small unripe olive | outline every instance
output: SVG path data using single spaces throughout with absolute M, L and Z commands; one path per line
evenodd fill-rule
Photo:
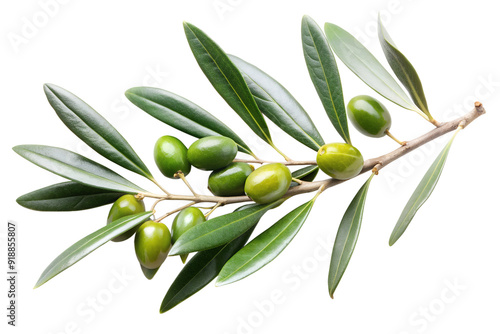
M 362 155 L 354 146 L 344 143 L 331 143 L 322 146 L 318 151 L 317 158 L 317 164 L 324 173 L 336 179 L 345 180 L 356 176 L 362 169 L 364 162 Z
M 169 178 L 176 178 L 174 175 L 180 171 L 185 175 L 188 175 L 191 169 L 191 166 L 187 158 L 187 148 L 180 140 L 172 136 L 163 136 L 158 139 L 154 148 L 154 158 L 157 166 L 163 175 Z
M 349 118 L 357 130 L 366 136 L 375 137 L 383 137 L 390 128 L 391 126 L 391 117 L 388 110 L 378 100 L 366 95 L 360 95 L 351 99 L 347 106 L 347 113 Z
M 244 188 L 246 179 L 254 170 L 253 166 L 242 162 L 235 162 L 221 169 L 213 171 L 209 176 L 208 183 L 209 190 L 216 196 L 236 196 L 245 194 Z
M 188 161 L 197 168 L 203 170 L 216 170 L 225 167 L 230 164 L 237 154 L 237 145 L 232 139 L 222 136 L 208 136 L 195 141 L 189 148 L 187 153 Z
M 200 209 L 196 207 L 190 207 L 182 210 L 177 214 L 173 222 L 172 227 L 172 245 L 176 242 L 182 234 L 196 225 L 206 221 L 206 219 L 204 215 Z
M 180 211 L 176 216 L 173 222 L 172 227 L 172 245 L 178 240 L 180 236 L 193 227 L 197 225 L 206 221 L 206 219 L 204 215 L 200 209 L 196 207 L 189 207 Z M 180 254 L 183 264 L 187 260 L 188 254 Z
M 107 219 L 107 224 L 108 224 L 118 219 L 123 217 L 140 213 L 144 212 L 145 210 L 144 202 L 142 200 L 138 200 L 132 195 L 128 194 L 122 196 L 115 201 L 110 210 Z M 112 239 L 113 242 L 118 242 L 126 240 L 132 236 L 136 231 L 138 227 L 131 229 Z
M 158 269 L 166 259 L 171 246 L 171 235 L 167 226 L 163 223 L 152 221 L 151 220 L 141 224 L 136 233 L 134 242 L 136 255 L 140 263 L 144 268 L 151 269 Z
M 254 201 L 260 204 L 270 203 L 279 199 L 286 193 L 291 183 L 291 174 L 289 169 L 284 165 L 280 163 L 273 163 L 264 165 L 258 168 L 249 175 L 245 183 L 245 193 Z

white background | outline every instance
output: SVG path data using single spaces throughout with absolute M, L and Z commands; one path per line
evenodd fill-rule
M 315 332 L 412 334 L 417 333 L 499 333 L 500 295 L 498 193 L 498 141 L 500 74 L 499 22 L 497 6 L 486 0 L 465 1 L 397 0 L 333 1 L 194 0 L 190 1 L 4 1 L 0 17 L 2 23 L 1 102 L 2 117 L 1 266 L 6 271 L 6 220 L 15 220 L 19 226 L 18 328 L 6 326 L 6 281 L 1 279 L 2 328 L 8 327 L 8 333 L 108 333 L 112 332 L 235 333 Z M 433 116 L 442 122 L 469 112 L 475 100 L 481 100 L 488 112 L 456 137 L 444 173 L 434 193 L 396 245 L 388 247 L 388 238 L 406 201 L 450 135 L 388 166 L 371 184 L 359 243 L 333 300 L 328 297 L 327 286 L 329 254 L 342 213 L 366 177 L 361 177 L 323 193 L 300 233 L 278 259 L 244 281 L 218 288 L 211 285 L 164 315 L 157 313 L 162 298 L 181 267 L 179 258 L 170 258 L 151 282 L 143 277 L 133 251 L 133 241 L 107 244 L 37 290 L 32 289 L 42 271 L 63 249 L 104 225 L 109 207 L 75 213 L 46 213 L 27 210 L 14 203 L 19 195 L 61 181 L 59 177 L 37 168 L 10 150 L 17 144 L 43 144 L 63 147 L 84 154 L 112 168 L 143 186 L 155 189 L 138 176 L 116 167 L 85 146 L 61 123 L 47 102 L 41 86 L 46 82 L 57 84 L 77 94 L 107 118 L 128 140 L 161 182 L 177 193 L 186 191 L 179 182 L 163 179 L 152 161 L 152 148 L 157 138 L 166 134 L 176 135 L 189 145 L 194 139 L 162 124 L 125 101 L 123 93 L 129 87 L 145 85 L 161 87 L 189 98 L 233 126 L 260 157 L 280 159 L 244 125 L 212 88 L 194 60 L 183 34 L 182 21 L 188 21 L 203 29 L 226 50 L 262 68 L 285 85 L 308 110 L 327 143 L 340 140 L 326 116 L 308 76 L 301 49 L 300 18 L 307 13 L 319 23 L 334 22 L 354 34 L 386 65 L 374 31 L 377 11 L 381 11 L 389 33 L 419 72 Z M 432 129 L 423 119 L 386 101 L 393 118 L 392 133 L 405 141 Z M 350 128 L 353 141 L 367 159 L 387 152 L 397 147 L 389 138 L 368 139 Z M 294 159 L 313 159 L 315 154 L 270 125 L 275 142 Z M 380 98 L 339 62 L 346 102 L 357 94 L 369 94 Z M 310 194 L 295 198 L 265 217 L 259 226 L 260 231 L 309 198 Z M 189 178 L 199 191 L 205 191 L 207 172 L 193 171 Z M 26 31 L 27 24 L 38 24 L 36 30 Z M 20 45 L 12 42 L 12 38 L 25 38 Z

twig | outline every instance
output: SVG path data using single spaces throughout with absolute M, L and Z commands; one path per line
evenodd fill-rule
M 296 166 L 303 165 L 317 165 L 317 162 L 312 160 L 310 161 L 297 161 L 293 160 L 287 161 L 272 161 L 264 160 L 238 159 L 234 159 L 233 162 L 240 162 L 249 163 L 260 164 L 277 163 L 281 163 L 285 165 L 298 165 Z
M 204 215 L 207 220 L 211 214 L 220 206 L 221 206 L 221 203 L 219 202 L 211 208 L 209 212 L 208 212 Z
M 159 218 L 154 221 L 159 222 L 171 215 L 180 211 L 186 208 L 190 207 L 196 203 L 194 201 L 187 204 L 176 209 L 165 214 Z
M 198 195 L 191 186 L 185 177 L 185 175 L 181 172 L 177 172 L 179 173 L 174 174 L 174 177 L 180 177 L 185 184 L 189 189 L 193 195 L 194 197 L 198 197 Z

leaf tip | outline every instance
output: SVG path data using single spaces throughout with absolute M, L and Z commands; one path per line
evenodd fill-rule
M 178 244 L 179 243 L 174 243 L 174 244 L 170 250 L 168 255 L 171 256 L 180 255 L 179 248 L 181 248 L 177 246 Z
M 41 280 L 43 279 L 40 278 L 36 283 L 34 287 L 33 286 L 33 290 L 37 289 L 38 288 L 46 282 Z
M 230 282 L 228 282 L 223 278 L 218 277 L 216 282 L 215 283 L 215 287 L 220 287 L 228 284 Z
M 389 246 L 393 246 L 396 242 L 398 239 L 391 236 L 390 240 L 389 241 Z

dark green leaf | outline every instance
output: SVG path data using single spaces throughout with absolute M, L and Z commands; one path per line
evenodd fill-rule
M 155 275 L 159 269 L 160 268 L 150 269 L 145 267 L 141 265 L 140 266 L 142 271 L 145 277 L 149 280 L 151 280 Z
M 298 179 L 303 181 L 310 182 L 314 181 L 314 180 L 318 173 L 319 169 L 320 168 L 316 165 L 312 165 L 310 166 L 304 167 L 293 172 L 292 174 L 292 178 Z M 293 181 L 292 180 L 291 187 L 296 186 L 299 184 Z
M 341 82 L 335 58 L 321 29 L 313 19 L 308 16 L 304 16 L 302 20 L 302 40 L 303 52 L 310 76 L 327 114 L 332 123 L 337 131 L 346 143 L 351 143 L 342 89 Z
M 331 23 L 325 23 L 325 32 L 328 40 L 335 53 L 344 63 L 349 68 L 362 80 L 369 86 L 381 95 L 404 108 L 415 111 L 420 114 L 422 113 L 411 101 L 411 100 L 395 80 L 372 54 L 353 36 L 341 28 Z
M 452 143 L 458 131 L 457 131 L 444 148 L 430 167 L 420 182 L 403 210 L 393 231 L 390 237 L 389 244 L 391 246 L 400 238 L 407 228 L 416 213 L 431 195 L 439 179 L 443 169 Z
M 323 138 L 321 136 L 307 113 L 284 86 L 258 68 L 250 64 L 235 56 L 229 55 L 230 60 L 236 65 L 242 74 L 261 112 L 284 131 L 301 143 L 316 151 L 324 144 Z
M 409 61 L 397 48 L 382 23 L 379 16 L 378 25 L 379 23 L 378 32 L 379 38 L 382 48 L 390 66 L 398 78 L 408 91 L 413 101 L 416 105 L 421 110 L 431 119 L 433 119 L 429 112 L 423 88 L 417 72 Z
M 31 192 L 20 197 L 16 200 L 19 205 L 29 209 L 41 211 L 75 211 L 84 210 L 101 206 L 115 202 L 120 197 L 126 193 L 92 187 L 76 182 L 70 181 L 53 185 Z
M 353 199 L 346 211 L 339 226 L 333 249 L 332 254 L 328 279 L 328 287 L 330 296 L 333 298 L 333 294 L 339 283 L 346 269 L 352 255 L 357 242 L 362 222 L 364 207 L 369 186 L 374 174 L 373 173 L 370 177 L 360 189 Z
M 53 261 L 49 265 L 42 274 L 34 287 L 37 288 L 60 273 L 76 263 L 107 242 L 117 236 L 137 226 L 147 220 L 151 216 L 152 212 L 148 211 L 143 213 L 128 216 L 118 219 L 87 236 L 71 246 L 62 253 Z
M 255 228 L 255 225 L 243 234 L 232 241 L 222 246 L 198 252 L 184 267 L 178 275 L 170 287 L 163 300 L 160 309 L 160 313 L 164 313 L 174 307 L 194 294 L 210 283 L 217 276 L 224 265 L 236 252 L 244 246 Z
M 184 27 L 185 33 L 192 51 L 200 67 L 216 90 L 257 135 L 267 142 L 272 144 L 271 136 L 266 123 L 243 77 L 237 68 L 230 60 L 224 51 L 200 29 L 193 25 L 185 22 Z
M 209 220 L 193 227 L 180 236 L 180 237 L 175 243 L 170 251 L 169 255 L 176 255 L 209 249 L 223 245 L 241 235 L 250 228 L 255 225 L 258 220 L 269 210 L 276 207 L 282 203 L 285 199 L 281 199 L 273 203 L 253 206 L 243 210 L 223 215 Z
M 313 199 L 290 212 L 269 228 L 254 239 L 234 255 L 223 267 L 218 277 L 216 285 L 220 286 L 232 283 L 242 279 L 259 270 L 277 257 L 289 244 L 298 232 L 307 218 L 315 201 Z
M 159 120 L 179 130 L 198 138 L 209 136 L 224 136 L 233 139 L 241 152 L 253 155 L 250 149 L 237 134 L 232 131 L 229 127 L 199 106 L 184 98 L 172 93 L 158 88 L 144 87 L 136 87 L 127 90 L 125 94 L 128 99 L 138 107 Z
M 71 180 L 95 187 L 105 189 L 121 192 L 131 193 L 144 192 L 144 190 L 119 175 L 111 170 L 93 161 L 73 152 L 61 148 L 39 145 L 20 145 L 13 148 L 14 151 L 31 162 L 51 172 Z
M 44 84 L 44 90 L 49 102 L 65 125 L 83 141 L 97 152 L 106 158 L 129 170 L 144 176 L 149 179 L 153 179 L 151 173 L 143 162 L 129 144 L 122 136 L 109 122 L 82 100 L 70 92 L 60 87 L 50 84 Z

